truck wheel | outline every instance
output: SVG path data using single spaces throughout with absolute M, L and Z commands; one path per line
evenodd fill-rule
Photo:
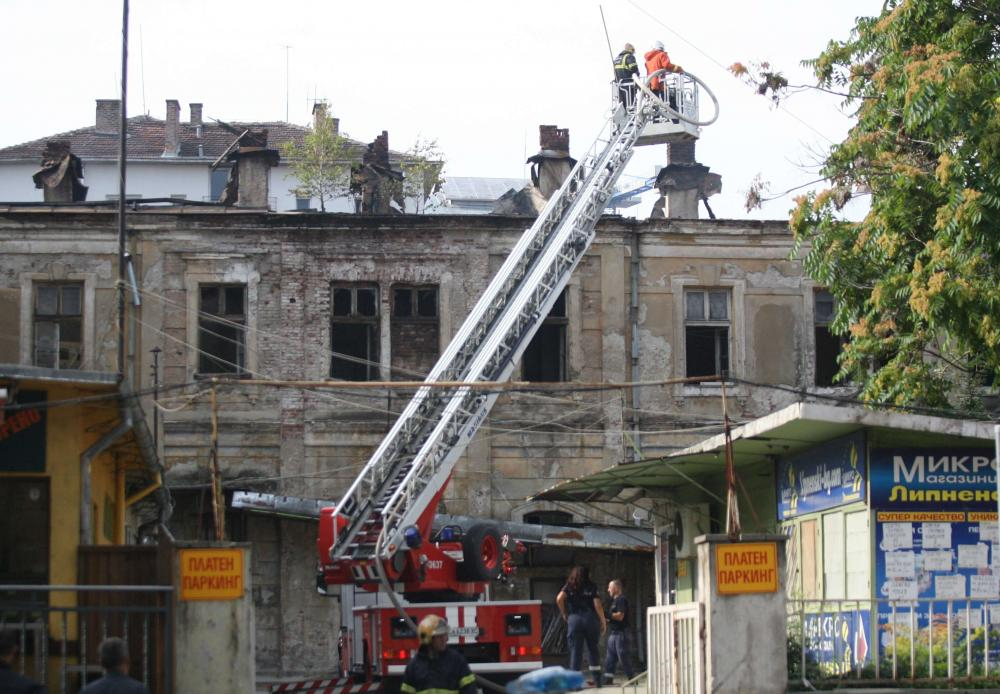
M 457 575 L 461 580 L 470 581 L 489 581 L 495 578 L 499 574 L 502 558 L 502 550 L 499 531 L 494 524 L 486 523 L 480 523 L 472 526 L 466 531 L 462 539 L 463 553 L 463 561 L 457 566 Z

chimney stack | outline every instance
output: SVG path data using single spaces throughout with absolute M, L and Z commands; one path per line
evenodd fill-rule
M 534 164 L 531 173 L 532 181 L 543 197 L 547 200 L 559 189 L 574 167 L 576 162 L 569 155 L 569 130 L 552 125 L 539 125 L 539 131 L 540 153 L 527 160 Z
M 120 104 L 120 100 L 116 99 L 96 99 L 96 112 L 95 129 L 98 134 L 118 134 L 121 115 Z
M 48 140 L 43 153 L 41 167 L 32 177 L 36 187 L 43 189 L 43 198 L 45 202 L 65 203 L 85 201 L 88 188 L 82 184 L 83 172 L 83 165 L 80 159 L 71 153 L 71 141 Z
M 193 126 L 203 126 L 203 121 L 202 119 L 203 103 L 190 103 L 190 124 Z
M 313 122 L 314 131 L 318 127 L 327 116 L 327 104 L 321 100 L 314 103 L 312 111 L 314 121 Z
M 164 135 L 165 139 L 163 157 L 174 157 L 178 156 L 180 148 L 179 126 L 180 110 L 179 101 L 171 99 L 166 101 L 166 118 Z

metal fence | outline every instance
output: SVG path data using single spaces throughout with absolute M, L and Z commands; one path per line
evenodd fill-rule
M 0 630 L 12 630 L 16 634 L 20 653 L 14 664 L 14 669 L 46 686 L 49 693 L 74 694 L 102 673 L 97 652 L 102 639 L 115 636 L 123 638 L 129 646 L 131 676 L 144 682 L 153 694 L 169 694 L 172 690 L 172 586 L 142 586 L 120 585 L 98 586 L 60 585 L 0 585 Z
M 702 694 L 705 690 L 704 655 L 704 609 L 700 602 L 647 608 L 648 668 L 647 686 L 649 692 L 680 694 Z
M 997 680 L 1000 676 L 1000 601 L 979 599 L 949 600 L 926 599 L 906 600 L 793 600 L 788 600 L 789 682 L 799 680 L 806 685 L 829 679 L 877 682 L 912 681 Z

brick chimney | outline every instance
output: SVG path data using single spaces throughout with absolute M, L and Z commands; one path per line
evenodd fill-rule
M 715 219 L 707 198 L 721 192 L 721 176 L 710 172 L 710 168 L 697 162 L 695 153 L 696 141 L 680 141 L 667 144 L 667 165 L 660 170 L 655 185 L 661 196 L 654 204 L 650 218 L 699 219 L 699 203 L 703 203 L 710 217 Z
M 180 106 L 178 100 L 166 100 L 166 117 L 164 135 L 165 139 L 164 146 L 163 157 L 174 157 L 178 156 L 180 148 L 179 122 L 180 114 Z
M 98 134 L 118 134 L 121 115 L 120 104 L 120 100 L 116 99 L 96 99 L 96 110 L 95 129 Z
M 203 126 L 203 121 L 202 119 L 203 103 L 190 103 L 190 125 L 195 126 Z
M 64 203 L 85 201 L 88 188 L 82 184 L 83 172 L 83 165 L 80 159 L 71 153 L 71 141 L 48 140 L 43 153 L 41 167 L 32 177 L 36 187 L 43 189 L 43 198 L 45 202 Z
M 539 133 L 540 153 L 527 160 L 535 165 L 532 170 L 532 181 L 546 200 L 559 189 L 575 165 L 575 161 L 569 155 L 569 130 L 552 125 L 539 125 Z

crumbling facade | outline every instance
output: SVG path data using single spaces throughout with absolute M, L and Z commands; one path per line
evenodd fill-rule
M 337 382 L 421 379 L 444 349 L 524 228 L 523 216 L 446 216 L 279 215 L 241 208 L 140 208 L 130 216 L 130 242 L 142 304 L 131 321 L 129 371 L 144 390 L 152 387 L 152 350 L 157 347 L 160 384 L 159 452 L 176 506 L 170 526 L 176 537 L 210 537 L 211 383 L 217 377 L 218 450 L 224 488 L 337 500 L 412 393 L 412 389 L 345 390 Z M 687 377 L 729 373 L 729 416 L 739 421 L 770 412 L 798 396 L 769 386 L 811 388 L 815 371 L 815 291 L 790 253 L 793 240 L 784 222 L 608 219 L 598 225 L 597 239 L 515 371 L 514 380 L 537 382 L 502 396 L 456 468 L 442 511 L 457 515 L 557 524 L 596 522 L 632 527 L 634 506 L 571 505 L 524 501 L 547 486 L 628 460 L 660 456 L 718 429 L 722 414 L 720 384 L 685 381 Z M 0 321 L 6 328 L 0 343 L 0 363 L 31 364 L 35 354 L 38 285 L 71 284 L 80 288 L 79 366 L 91 370 L 115 369 L 115 215 L 108 210 L 0 206 Z M 228 536 L 253 543 L 257 657 L 259 673 L 317 672 L 334 667 L 339 601 L 316 596 L 313 523 L 229 512 Z M 538 597 L 549 602 L 574 561 L 587 560 L 600 582 L 622 573 L 638 606 L 651 602 L 649 555 L 561 547 L 526 554 L 514 583 L 496 596 Z M 558 384 L 643 384 L 630 387 L 565 389 Z M 151 393 L 143 405 L 154 411 Z

